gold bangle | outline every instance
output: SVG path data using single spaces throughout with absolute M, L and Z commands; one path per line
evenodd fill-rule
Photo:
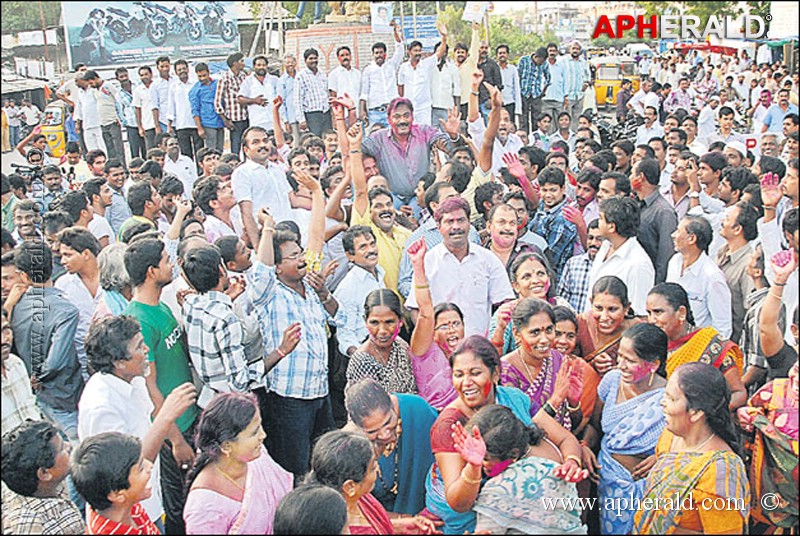
M 574 455 L 567 455 L 565 459 L 565 464 L 566 462 L 567 461 L 572 460 L 576 462 L 579 468 L 582 468 L 582 462 L 580 458 L 578 456 Z
M 780 301 L 782 301 L 782 295 L 778 295 L 771 290 L 767 293 L 770 295 L 774 298 Z
M 467 483 L 472 485 L 476 485 L 481 483 L 483 479 L 472 479 L 465 475 L 466 465 L 462 470 L 460 474 L 461 478 Z
M 275 229 L 271 227 L 264 226 L 262 229 L 262 232 L 270 232 L 274 233 L 275 231 Z
M 572 407 L 570 406 L 568 400 L 566 406 L 568 411 L 571 413 L 576 412 L 581 409 L 581 402 L 580 399 L 576 407 Z
M 429 289 L 430 287 L 430 285 L 429 284 L 423 285 L 416 285 L 415 283 L 415 288 L 418 289 L 422 290 L 425 289 Z

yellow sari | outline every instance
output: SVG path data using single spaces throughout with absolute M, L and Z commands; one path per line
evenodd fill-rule
M 741 374 L 743 370 L 743 355 L 739 346 L 729 340 L 725 339 L 712 327 L 706 327 L 695 331 L 682 338 L 669 343 L 669 352 L 666 364 L 667 379 L 681 364 L 698 362 L 709 364 L 720 370 L 723 374 L 733 366 L 736 366 Z
M 678 528 L 706 534 L 738 532 L 746 531 L 750 504 L 750 491 L 746 468 L 743 461 L 732 451 L 686 452 L 670 452 L 674 437 L 672 433 L 665 429 L 660 438 L 656 448 L 657 462 L 647 477 L 642 504 L 634 518 L 634 534 L 673 534 Z

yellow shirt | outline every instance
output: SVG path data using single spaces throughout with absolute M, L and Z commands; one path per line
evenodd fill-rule
M 350 225 L 362 225 L 369 226 L 375 235 L 379 258 L 379 264 L 385 271 L 384 283 L 386 287 L 397 293 L 400 263 L 405 244 L 410 235 L 411 231 L 399 225 L 395 224 L 390 235 L 381 230 L 372 220 L 369 207 L 363 215 L 359 215 L 357 209 L 352 211 Z
M 489 171 L 487 172 L 483 172 L 479 165 L 476 165 L 466 189 L 461 195 L 462 198 L 467 201 L 470 207 L 470 219 L 473 220 L 481 216 L 475 204 L 475 192 L 478 187 L 494 180 L 493 174 Z

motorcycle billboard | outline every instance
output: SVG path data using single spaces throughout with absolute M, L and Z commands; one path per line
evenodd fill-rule
M 62 2 L 62 8 L 69 61 L 71 66 L 81 62 L 92 68 L 117 65 L 137 65 L 153 62 L 157 57 L 166 55 L 172 58 L 197 58 L 213 56 L 226 56 L 240 49 L 240 40 L 234 8 L 235 2 L 202 1 L 155 2 L 138 1 L 134 2 L 115 2 L 111 5 L 101 6 L 87 2 Z

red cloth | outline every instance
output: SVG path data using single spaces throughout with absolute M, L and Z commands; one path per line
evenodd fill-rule
M 352 525 L 348 526 L 350 534 L 378 535 L 383 534 L 394 534 L 394 530 L 390 519 L 384 507 L 370 494 L 366 494 L 359 499 L 358 505 L 363 517 L 371 524 L 367 526 L 359 525 Z
M 157 535 L 161 534 L 159 530 L 153 523 L 140 503 L 135 503 L 131 509 L 131 516 L 135 526 L 131 526 L 108 519 L 95 512 L 94 508 L 88 507 L 89 513 L 87 527 L 87 534 L 124 535 Z
M 460 410 L 453 408 L 445 408 L 440 414 L 431 429 L 431 445 L 433 454 L 442 453 L 456 453 L 452 436 L 452 425 L 459 421 L 463 425 L 467 423 L 468 419 Z

